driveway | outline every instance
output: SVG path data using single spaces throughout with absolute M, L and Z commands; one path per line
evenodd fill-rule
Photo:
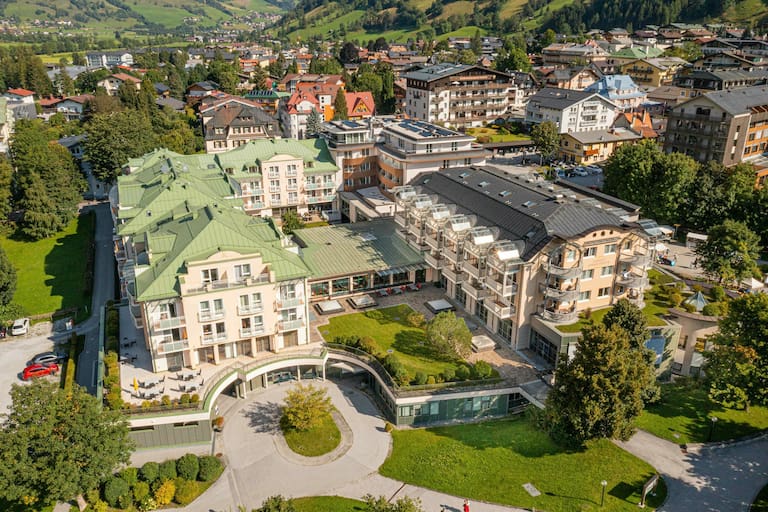
M 0 414 L 6 413 L 11 403 L 10 392 L 12 384 L 19 384 L 23 383 L 20 376 L 28 361 L 35 355 L 39 353 L 54 350 L 54 342 L 52 336 L 46 335 L 29 335 L 18 337 L 9 337 L 0 342 L 0 361 L 2 361 L 2 371 L 0 371 Z

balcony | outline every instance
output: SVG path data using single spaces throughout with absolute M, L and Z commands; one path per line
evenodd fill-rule
M 182 351 L 189 348 L 188 340 L 177 340 L 179 341 L 166 342 L 160 343 L 156 345 L 156 351 L 159 355 Z
M 431 249 L 435 250 L 439 250 L 441 245 L 436 237 L 431 236 L 430 234 L 426 234 L 425 237 L 425 242 Z
M 443 275 L 448 279 L 455 283 L 459 283 L 465 281 L 464 275 L 460 267 L 458 268 L 451 266 L 445 266 L 442 270 Z
M 484 299 L 489 295 L 489 291 L 487 290 L 484 284 L 477 281 L 466 281 L 462 286 L 462 290 L 466 291 L 466 294 L 472 297 L 476 300 L 480 300 Z
M 395 232 L 398 237 L 407 242 L 408 238 L 408 230 L 406 229 L 396 229 Z
M 564 301 L 570 301 L 576 299 L 579 293 L 578 287 L 575 285 L 571 285 L 564 288 L 560 284 L 546 283 L 541 283 L 540 288 L 547 298 Z
M 513 283 L 509 283 L 505 284 L 493 278 L 486 277 L 486 286 L 491 290 L 500 296 L 506 297 L 517 293 L 517 284 Z
M 211 292 L 209 291 L 243 287 L 257 284 L 270 283 L 269 273 L 266 272 L 257 276 L 250 276 L 237 280 L 220 280 L 203 283 L 202 286 L 186 288 L 186 292 L 182 286 L 182 294 L 193 294 Z
M 296 298 L 277 299 L 276 302 L 278 309 L 285 309 L 294 308 L 304 304 L 303 298 L 298 297 Z
M 239 315 L 241 316 L 259 313 L 263 312 L 263 305 L 260 301 L 259 303 L 251 304 L 243 306 L 243 305 L 238 306 L 237 310 Z
M 294 183 L 293 183 L 286 185 L 286 189 L 289 191 L 294 191 L 298 190 L 298 184 Z
M 648 253 L 636 250 L 635 251 L 627 250 L 622 250 L 619 255 L 620 261 L 629 263 L 635 266 L 639 267 L 643 267 L 647 266 L 650 262 L 650 253 Z
M 542 311 L 542 317 L 546 320 L 556 323 L 570 323 L 576 321 L 578 318 L 578 312 L 574 310 L 575 311 L 563 310 L 552 310 L 546 309 Z
M 239 330 L 240 338 L 248 338 L 256 336 L 263 334 L 265 331 L 263 324 L 258 326 L 253 326 L 249 328 L 240 328 Z
M 179 317 L 153 318 L 152 323 L 152 331 L 162 331 L 182 327 L 186 325 L 185 318 L 186 317 L 180 316 Z
M 511 318 L 514 314 L 516 310 L 515 306 L 502 301 L 488 301 L 484 303 L 489 310 L 500 319 L 504 319 Z
M 444 246 L 442 250 L 443 256 L 448 260 L 455 263 L 460 262 L 459 253 L 454 250 L 448 246 Z
M 467 260 L 465 260 L 462 266 L 463 270 L 470 276 L 476 279 L 480 279 L 484 277 L 485 269 L 480 269 L 479 267 Z
M 619 274 L 617 278 L 617 283 L 623 286 L 631 288 L 641 288 L 647 286 L 647 278 L 644 276 L 629 272 L 624 272 L 623 274 Z
M 401 227 L 407 227 L 407 220 L 406 215 L 402 212 L 397 212 L 394 216 L 394 220 L 397 225 Z
M 435 256 L 430 253 L 425 253 L 424 258 L 426 262 L 430 266 L 435 269 L 442 269 L 445 262 L 445 259 L 440 255 Z
M 564 267 L 557 263 L 550 261 L 548 261 L 546 265 L 546 270 L 549 274 L 561 277 L 568 278 L 579 276 L 581 274 L 582 268 L 580 263 L 574 265 L 570 267 Z
M 198 312 L 198 320 L 201 322 L 206 322 L 220 319 L 225 317 L 225 309 L 220 310 L 210 310 L 202 311 Z
M 410 246 L 419 251 L 424 251 L 429 249 L 422 236 L 411 234 L 407 234 L 407 240 Z
M 201 342 L 204 344 L 209 344 L 214 343 L 219 341 L 223 341 L 227 339 L 227 335 L 225 331 L 221 333 L 213 333 L 205 334 L 201 335 Z
M 295 320 L 282 320 L 278 322 L 278 328 L 281 332 L 286 331 L 296 330 L 304 327 L 304 319 L 297 319 Z
M 317 190 L 323 188 L 323 187 L 322 183 L 316 182 L 306 182 L 304 188 L 305 186 L 305 190 Z
M 332 202 L 335 198 L 335 193 L 330 195 L 316 196 L 307 196 L 307 204 L 314 204 L 328 202 Z
M 270 186 L 269 188 L 269 192 L 272 193 L 279 193 L 281 190 L 279 186 Z

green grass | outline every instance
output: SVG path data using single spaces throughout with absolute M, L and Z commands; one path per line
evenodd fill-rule
M 132 10 L 146 17 L 147 19 L 170 28 L 176 27 L 182 24 L 185 17 L 191 17 L 195 15 L 183 9 L 174 7 L 168 7 L 158 4 L 154 5 L 143 2 L 132 6 Z
M 510 133 L 504 134 L 500 134 L 498 129 L 493 127 L 482 127 L 480 128 L 473 128 L 467 129 L 467 134 L 477 137 L 488 137 L 490 143 L 507 142 L 511 142 L 523 140 L 530 140 L 530 137 L 524 134 L 514 134 Z
M 14 302 L 18 303 L 31 315 L 50 313 L 63 308 L 78 307 L 89 304 L 90 298 L 84 294 L 84 279 L 87 256 L 93 236 L 95 217 L 91 215 L 84 215 L 73 221 L 65 230 L 54 237 L 34 242 L 20 240 L 15 237 L 0 236 L 0 244 L 17 270 L 17 287 L 14 297 Z
M 703 384 L 695 381 L 687 382 L 680 384 L 666 384 L 662 386 L 662 400 L 657 404 L 649 406 L 636 421 L 637 427 L 670 441 L 682 444 L 686 443 L 707 442 L 711 425 L 710 417 L 714 416 L 718 418 L 713 430 L 712 441 L 720 441 L 734 439 L 757 433 L 768 428 L 768 408 L 753 406 L 747 411 L 724 408 L 710 401 L 707 395 L 707 391 Z
M 338 336 L 348 336 L 371 337 L 379 347 L 380 352 L 385 353 L 391 350 L 395 353 L 412 377 L 418 372 L 436 376 L 449 367 L 456 369 L 457 365 L 454 361 L 443 361 L 435 358 L 431 350 L 425 345 L 426 337 L 424 330 L 412 327 L 406 323 L 406 319 L 413 310 L 408 306 L 403 304 L 396 306 L 359 313 L 338 316 L 330 319 L 329 325 L 319 327 L 320 331 L 326 341 L 331 342 Z
M 614 511 L 636 511 L 642 486 L 654 473 L 654 468 L 605 440 L 589 443 L 584 451 L 568 451 L 553 443 L 548 435 L 523 417 L 476 424 L 416 430 L 394 430 L 392 453 L 379 470 L 381 474 L 412 484 L 463 497 L 519 507 L 540 509 L 550 512 L 609 510 Z M 661 503 L 666 492 L 663 483 L 649 502 L 651 509 Z M 532 498 L 522 486 L 526 483 L 532 483 L 542 494 Z M 600 509 L 601 480 L 607 481 L 604 509 Z
M 768 485 L 764 486 L 756 497 L 750 509 L 750 512 L 768 512 Z
M 442 34 L 436 37 L 436 40 L 439 41 L 445 40 L 452 37 L 473 37 L 478 30 L 481 36 L 484 36 L 488 34 L 488 30 L 471 25 L 446 33 Z
M 297 512 L 353 512 L 365 510 L 365 506 L 364 502 L 352 499 L 335 496 L 318 496 L 314 497 L 294 498 L 292 501 Z
M 306 431 L 301 431 L 289 428 L 281 423 L 281 427 L 286 441 L 291 450 L 301 455 L 308 457 L 315 457 L 329 453 L 335 449 L 339 444 L 341 439 L 341 435 L 339 430 L 331 415 L 329 414 L 323 418 L 321 423 L 316 427 Z
M 346 26 L 358 20 L 364 16 L 365 11 L 361 10 L 354 10 L 337 17 L 333 12 L 331 16 L 315 18 L 307 22 L 307 26 L 302 29 L 296 28 L 287 35 L 293 42 L 301 38 L 302 42 L 317 36 L 327 36 L 330 31 L 337 31 L 342 23 Z
M 316 222 L 311 222 L 305 223 L 303 227 L 305 228 L 309 228 L 320 227 L 328 226 L 330 224 L 326 221 L 314 221 Z

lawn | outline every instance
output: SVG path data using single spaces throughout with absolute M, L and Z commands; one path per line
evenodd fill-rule
M 329 413 L 317 427 L 304 431 L 295 430 L 280 423 L 283 430 L 284 437 L 288 445 L 294 452 L 307 457 L 315 457 L 331 452 L 340 444 L 341 436 L 339 429 Z
M 455 369 L 458 365 L 452 361 L 444 361 L 436 359 L 429 348 L 424 345 L 426 339 L 424 330 L 407 325 L 406 319 L 414 310 L 405 304 L 392 307 L 339 316 L 330 319 L 329 325 L 319 327 L 321 333 L 327 342 L 333 342 L 335 337 L 348 336 L 370 337 L 375 341 L 382 353 L 393 351 L 404 365 L 409 374 L 413 377 L 417 372 L 422 372 L 427 375 L 438 375 L 446 368 L 450 367 Z
M 294 498 L 292 501 L 295 508 L 296 512 L 353 512 L 365 510 L 365 504 L 360 501 L 352 499 L 335 496 L 318 496 L 316 497 Z
M 637 427 L 669 441 L 682 444 L 687 443 L 704 442 L 708 441 L 711 424 L 710 418 L 713 416 L 719 418 L 713 427 L 712 441 L 720 441 L 734 439 L 757 433 L 768 428 L 768 408 L 753 406 L 747 411 L 724 408 L 710 401 L 703 383 L 692 381 L 686 381 L 680 384 L 666 384 L 662 386 L 662 400 L 657 404 L 649 406 L 636 421 Z
M 427 429 L 392 431 L 393 447 L 391 455 L 380 468 L 380 474 L 413 484 L 472 499 L 553 512 L 607 510 L 637 510 L 642 486 L 654 473 L 654 468 L 605 440 L 590 442 L 584 451 L 568 451 L 553 443 L 548 436 L 524 417 L 475 424 Z M 662 483 L 648 505 L 659 506 L 667 492 Z M 531 483 L 542 495 L 533 498 L 522 486 Z M 607 481 L 604 509 L 600 508 L 602 479 Z
M 512 142 L 524 140 L 530 140 L 530 136 L 523 134 L 508 133 L 500 134 L 498 128 L 490 127 L 473 128 L 467 129 L 467 134 L 480 138 L 481 137 L 487 137 L 489 143 Z
M 94 230 L 95 215 L 90 214 L 81 216 L 69 224 L 65 230 L 54 237 L 34 242 L 19 239 L 14 235 L 8 236 L 0 236 L 0 244 L 17 270 L 17 287 L 13 301 L 21 305 L 29 315 L 51 313 L 60 309 L 88 305 L 90 301 L 90 291 L 86 295 L 84 288 L 86 268 Z
M 768 512 L 768 485 L 766 485 L 758 494 L 750 509 L 750 512 Z

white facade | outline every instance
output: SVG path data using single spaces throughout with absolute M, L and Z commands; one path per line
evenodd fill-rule
M 555 123 L 558 128 L 559 133 L 566 133 L 601 130 L 609 130 L 620 110 L 618 106 L 597 94 L 593 94 L 588 97 L 565 105 L 556 102 L 552 104 L 546 101 L 538 101 L 535 95 L 526 106 L 526 122 L 530 124 L 537 124 L 549 121 Z

